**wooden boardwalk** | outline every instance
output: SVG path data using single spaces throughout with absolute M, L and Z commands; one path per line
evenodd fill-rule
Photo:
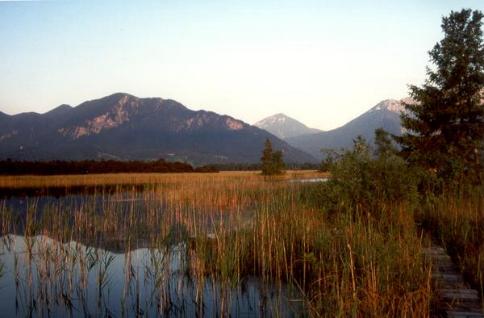
M 484 318 L 484 314 L 481 301 L 479 296 L 478 291 L 469 288 L 458 269 L 449 256 L 442 247 L 434 246 L 423 250 L 426 257 L 430 258 L 432 265 L 432 276 L 438 299 L 436 303 L 438 307 L 436 315 L 451 318 Z

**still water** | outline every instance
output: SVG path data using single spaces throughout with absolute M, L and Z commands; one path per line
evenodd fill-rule
M 1 275 L 0 286 L 0 311 L 3 317 L 47 316 L 56 317 L 82 317 L 183 316 L 187 317 L 204 316 L 212 317 L 225 313 L 231 316 L 267 316 L 280 315 L 288 317 L 296 315 L 298 304 L 288 297 L 288 289 L 262 285 L 255 277 L 250 277 L 233 286 L 223 286 L 210 278 L 195 280 L 189 276 L 186 254 L 186 247 L 180 244 L 167 251 L 145 248 L 136 249 L 126 253 L 117 253 L 98 248 L 90 248 L 75 242 L 61 243 L 44 236 L 28 237 L 9 235 L 2 238 L 0 244 Z
M 272 284 L 253 276 L 241 277 L 236 280 L 221 280 L 215 275 L 197 272 L 197 259 L 190 247 L 190 237 L 186 228 L 175 223 L 170 206 L 154 198 L 138 192 L 119 192 L 113 195 L 105 194 L 46 196 L 20 197 L 15 195 L 2 200 L 3 211 L 13 212 L 18 218 L 9 232 L 0 237 L 0 317 L 154 317 L 159 316 L 182 317 L 210 317 L 221 316 L 244 317 L 301 316 L 304 312 L 301 297 L 295 290 L 282 283 Z M 167 238 L 159 244 L 149 244 L 146 239 L 136 237 L 128 242 L 114 238 L 115 243 L 107 236 L 85 239 L 58 241 L 45 234 L 27 235 L 28 218 L 34 216 L 38 217 L 45 211 L 67 213 L 84 209 L 88 206 L 96 213 L 101 213 L 107 204 L 121 215 L 128 215 L 132 210 L 141 211 L 140 215 L 148 214 L 147 210 L 156 206 L 161 218 L 166 217 L 166 223 L 170 223 Z M 238 213 L 236 217 L 217 217 L 217 226 L 222 225 L 233 231 L 250 222 L 252 213 L 249 209 L 246 213 Z M 213 216 L 209 213 L 191 214 L 194 221 L 203 230 L 207 239 L 213 239 Z

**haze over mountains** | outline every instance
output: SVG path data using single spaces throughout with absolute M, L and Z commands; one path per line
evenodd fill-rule
M 366 112 L 342 126 L 332 130 L 326 131 L 310 128 L 302 123 L 283 114 L 277 114 L 266 118 L 253 124 L 268 131 L 286 141 L 291 145 L 304 151 L 321 160 L 323 156 L 321 149 L 328 148 L 336 149 L 352 147 L 354 138 L 361 134 L 371 145 L 374 141 L 374 131 L 378 128 L 382 128 L 391 133 L 397 135 L 401 135 L 400 113 L 404 108 L 402 102 L 410 102 L 409 99 L 398 100 L 388 99 L 379 103 Z
M 29 160 L 50 160 L 54 159 L 69 160 L 96 159 L 139 160 L 152 160 L 161 158 L 184 161 L 195 164 L 220 163 L 258 163 L 266 137 L 270 139 L 275 149 L 282 150 L 285 161 L 294 163 L 315 162 L 313 157 L 293 147 L 268 132 L 231 117 L 203 110 L 194 111 L 173 100 L 158 98 L 140 98 L 124 93 L 118 93 L 106 97 L 85 102 L 75 107 L 62 105 L 44 114 L 26 113 L 11 116 L 0 112 L 0 159 Z
M 372 145 L 374 141 L 374 131 L 378 128 L 382 128 L 394 135 L 400 135 L 402 131 L 400 120 L 400 114 L 404 109 L 402 102 L 409 102 L 408 99 L 397 100 L 389 99 L 380 102 L 368 111 L 342 126 L 335 129 L 314 134 L 308 134 L 285 138 L 288 143 L 320 159 L 324 156 L 320 149 L 331 149 L 350 148 L 353 144 L 353 140 L 356 136 L 361 135 Z
M 267 117 L 255 123 L 254 126 L 264 129 L 276 136 L 282 139 L 285 139 L 298 136 L 317 133 L 323 131 L 321 130 L 307 127 L 306 125 L 296 120 L 281 113 L 280 113 Z
M 11 116 L 0 112 L 0 160 L 9 158 L 15 160 L 73 160 L 96 159 L 137 160 L 155 160 L 161 158 L 188 162 L 197 165 L 213 163 L 258 163 L 266 137 L 270 139 L 275 149 L 282 150 L 284 159 L 287 163 L 315 162 L 324 156 L 320 149 L 329 148 L 338 149 L 351 147 L 355 137 L 361 135 L 373 144 L 375 129 L 382 128 L 395 135 L 401 135 L 400 114 L 404 107 L 402 103 L 409 100 L 385 100 L 379 103 L 366 112 L 341 127 L 327 131 L 310 128 L 298 121 L 283 114 L 277 114 L 259 121 L 252 126 L 232 117 L 202 110 L 194 111 L 173 100 L 158 98 L 140 98 L 124 93 L 119 93 L 85 102 L 76 107 L 62 105 L 44 114 L 32 113 L 23 113 Z

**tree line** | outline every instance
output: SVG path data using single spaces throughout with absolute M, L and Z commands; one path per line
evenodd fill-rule
M 181 162 L 169 162 L 162 159 L 154 161 L 121 161 L 109 160 L 97 161 L 93 160 L 75 161 L 62 161 L 58 160 L 52 161 L 14 161 L 10 160 L 0 161 L 0 175 L 48 175 L 71 174 L 86 174 L 109 173 L 160 173 L 183 172 L 217 172 L 218 170 L 212 166 L 204 166 L 195 168 L 189 164 Z

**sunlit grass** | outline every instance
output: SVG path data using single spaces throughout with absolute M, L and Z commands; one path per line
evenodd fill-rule
M 165 182 L 178 183 L 195 183 L 200 180 L 206 181 L 208 179 L 215 181 L 220 181 L 226 178 L 230 178 L 230 180 L 245 179 L 249 179 L 253 181 L 259 181 L 260 171 L 229 171 L 231 172 L 209 173 L 132 173 L 110 174 L 61 175 L 45 176 L 30 175 L 22 176 L 0 176 L 0 188 L 45 187 L 93 186 L 98 185 L 140 184 L 144 184 L 151 185 Z M 284 180 L 296 178 L 308 178 L 328 176 L 328 175 L 317 171 L 300 170 L 290 170 L 280 176 L 270 177 L 277 180 Z
M 99 185 L 99 190 L 83 199 L 81 204 L 64 201 L 46 205 L 40 213 L 33 213 L 37 202 L 33 199 L 24 219 L 4 207 L 1 211 L 2 234 L 21 232 L 27 238 L 41 234 L 61 242 L 80 242 L 89 246 L 120 251 L 128 255 L 133 248 L 148 247 L 153 249 L 153 257 L 146 270 L 158 287 L 157 299 L 166 306 L 169 301 L 163 287 L 166 282 L 166 260 L 161 255 L 178 246 L 185 246 L 186 270 L 199 287 L 208 279 L 218 282 L 224 292 L 241 285 L 248 277 L 257 277 L 261 282 L 279 288 L 292 290 L 290 301 L 295 304 L 303 304 L 307 313 L 313 316 L 428 316 L 431 295 L 429 265 L 423 262 L 421 253 L 422 243 L 418 235 L 410 208 L 401 203 L 390 206 L 376 218 L 368 210 L 358 213 L 342 208 L 338 211 L 328 211 L 309 202 L 305 193 L 321 185 L 290 182 L 284 180 L 320 177 L 321 173 L 296 171 L 277 178 L 265 178 L 254 172 L 232 172 L 212 174 L 120 175 L 106 175 L 90 176 L 4 178 L 1 184 L 16 186 L 50 186 Z M 36 256 L 46 255 L 41 261 L 54 264 L 57 272 L 69 273 L 74 266 L 79 273 L 79 285 L 85 284 L 86 276 L 96 267 L 100 295 L 109 281 L 109 266 L 112 260 L 96 252 L 62 249 L 62 253 L 52 250 Z M 120 188 L 110 195 L 103 192 L 103 184 L 138 183 L 146 185 L 143 191 Z M 139 274 L 131 269 L 127 259 L 125 280 L 133 283 L 130 290 L 136 295 Z M 223 296 L 219 304 L 221 312 L 227 312 L 230 305 Z M 196 290 L 196 300 L 201 301 L 202 291 Z M 64 294 L 68 294 L 65 287 L 58 287 Z M 34 247 L 26 249 L 32 254 Z

